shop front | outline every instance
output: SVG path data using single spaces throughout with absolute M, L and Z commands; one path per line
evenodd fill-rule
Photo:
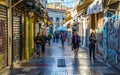
M 1 70 L 7 66 L 8 64 L 8 39 L 7 41 L 8 37 L 8 29 L 7 16 L 7 7 L 2 4 L 2 6 L 0 1 L 0 3 L 0 70 Z
M 12 43 L 12 47 L 13 51 L 12 49 L 13 56 L 12 60 L 13 58 L 13 62 L 15 62 L 20 60 L 24 57 L 22 57 L 24 47 L 23 43 L 24 45 L 24 38 L 23 40 L 24 32 L 23 34 L 24 30 L 24 24 L 22 22 L 22 18 L 23 20 L 22 16 L 22 12 L 21 8 L 20 8 L 17 6 L 15 6 L 12 10 L 12 37 L 13 39 Z
M 84 0 L 80 1 L 80 3 L 81 4 L 77 5 L 76 10 L 75 9 L 72 15 L 72 17 L 78 16 L 76 17 L 78 17 L 79 27 L 78 26 L 79 30 L 79 34 L 81 38 L 81 46 L 84 47 L 88 47 L 89 43 L 89 36 L 90 32 L 89 34 L 90 30 L 90 22 L 91 24 L 90 20 L 90 16 L 88 15 L 86 15 L 86 10 L 88 7 L 93 1 L 94 0 Z
M 94 1 L 92 2 L 94 3 L 90 3 L 92 4 L 88 7 L 87 11 L 87 15 L 90 15 L 90 25 L 91 23 L 90 28 L 90 33 L 93 32 L 95 32 L 97 40 L 96 49 L 96 51 L 97 55 L 101 58 L 105 58 L 103 57 L 105 54 L 105 50 L 103 48 L 103 42 L 104 42 L 103 38 L 104 40 L 103 35 L 103 29 L 104 25 L 103 27 L 104 23 L 104 19 L 103 8 L 102 0 L 96 0 Z
M 120 12 L 119 8 L 120 6 L 120 2 L 115 2 L 111 4 L 110 3 L 110 7 L 109 5 L 108 8 L 106 12 L 105 18 L 104 29 L 105 36 L 108 36 L 106 37 L 105 38 L 107 46 L 107 51 L 106 49 L 107 53 L 107 56 L 106 57 L 107 61 L 112 63 L 113 64 L 120 64 Z

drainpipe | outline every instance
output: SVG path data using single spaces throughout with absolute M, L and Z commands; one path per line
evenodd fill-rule
M 29 49 L 30 52 L 28 53 L 30 53 L 29 58 L 31 54 L 32 55 L 34 51 L 33 48 L 34 50 L 33 45 L 33 41 L 34 43 L 33 38 L 34 29 L 33 31 L 34 22 L 33 24 L 34 20 L 34 13 L 32 12 L 33 13 L 32 17 L 29 17 L 29 34 L 28 35 L 30 39 L 29 42 L 30 42 L 29 45 L 30 46 Z
M 23 1 L 24 0 L 19 0 L 19 1 L 14 4 L 15 5 L 10 5 L 9 9 L 10 8 L 11 9 Z M 9 1 L 12 3 L 12 0 Z
M 24 37 L 25 41 L 24 42 L 24 47 L 25 45 L 24 50 L 24 57 L 27 61 L 29 59 L 29 55 L 28 46 L 28 27 L 29 23 L 28 19 L 29 19 L 27 15 L 28 15 L 26 10 L 23 12 L 25 12 L 24 16 L 25 15 L 24 19 L 25 19 L 24 23 L 25 21 L 25 27 L 24 32 L 25 30 L 24 35 L 25 33 Z

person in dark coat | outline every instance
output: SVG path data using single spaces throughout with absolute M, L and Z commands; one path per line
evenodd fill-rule
M 36 54 L 39 55 L 40 55 L 41 46 L 41 42 L 40 37 L 41 39 L 40 33 L 37 33 L 37 36 L 35 37 L 36 49 Z
M 91 54 L 93 54 L 92 57 L 93 55 L 93 60 L 95 60 L 95 48 L 96 38 L 94 33 L 92 32 L 90 36 L 89 37 L 89 43 L 90 41 L 89 46 L 89 48 L 90 52 L 89 50 L 90 60 L 91 58 Z
M 71 40 L 72 40 L 71 44 L 72 44 L 75 55 L 76 56 L 78 52 L 79 48 L 80 44 L 79 46 L 80 42 L 80 36 L 76 33 L 78 32 L 74 32 L 74 33 Z
M 64 43 L 66 40 L 65 36 L 62 32 L 60 39 L 62 44 L 63 49 L 64 47 Z
M 48 44 L 50 45 L 51 37 L 50 33 L 47 37 Z
M 53 42 L 57 41 L 56 40 L 56 30 L 53 35 Z
M 47 41 L 47 39 L 45 33 L 46 32 L 42 32 L 41 39 L 41 45 L 42 55 L 46 54 L 45 53 L 45 45 Z
M 56 37 L 56 43 L 60 42 L 59 41 L 59 33 L 57 31 L 55 35 Z

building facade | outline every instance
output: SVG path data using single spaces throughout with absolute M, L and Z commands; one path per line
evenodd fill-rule
M 38 19 L 41 19 L 43 21 L 44 18 L 41 16 L 44 16 L 46 8 L 45 10 L 45 7 L 43 5 L 38 5 L 39 4 L 40 4 L 38 1 L 38 4 L 34 4 L 35 2 L 30 2 L 26 0 L 3 0 L 1 1 L 0 2 L 0 73 L 5 67 L 9 66 L 11 68 L 15 67 L 14 64 L 18 64 L 16 63 L 25 59 L 26 60 L 27 60 L 33 55 L 34 51 L 34 44 L 35 30 L 35 26 L 38 21 Z M 32 5 L 30 4 L 28 3 L 32 3 Z
M 79 26 L 79 34 L 82 38 L 80 39 L 82 40 L 81 45 L 84 47 L 88 47 L 89 45 L 89 37 L 90 33 L 94 31 L 97 39 L 96 48 L 96 56 L 104 60 L 105 61 L 109 62 L 110 64 L 115 65 L 118 67 L 119 64 L 120 66 L 120 44 L 119 39 L 120 41 L 119 37 L 120 21 L 120 9 L 119 11 L 120 5 L 120 1 L 118 0 L 115 1 L 111 0 L 105 0 L 103 3 L 103 0 L 83 0 L 82 5 L 78 5 L 76 9 L 77 11 Z M 76 14 L 75 9 L 73 13 L 74 14 Z M 82 12 L 80 15 L 79 12 Z M 85 10 L 86 9 L 88 10 Z
M 63 20 L 65 17 L 65 16 L 64 12 L 60 11 L 61 10 L 49 9 L 48 7 L 47 12 L 48 10 L 48 15 L 49 15 L 51 20 L 53 23 L 53 32 L 55 32 L 56 31 L 58 27 L 63 25 Z

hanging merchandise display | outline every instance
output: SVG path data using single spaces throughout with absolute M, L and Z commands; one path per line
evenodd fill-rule
M 7 33 L 8 35 L 7 28 L 7 8 L 4 6 L 0 5 L 0 70 L 7 66 L 7 50 L 8 50 L 7 46 L 8 48 L 7 44 L 8 40 L 7 39 Z

